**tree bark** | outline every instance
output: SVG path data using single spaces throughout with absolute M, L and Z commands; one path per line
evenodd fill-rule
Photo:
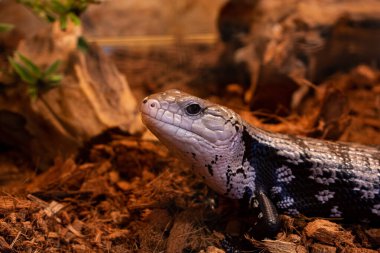
M 76 151 L 84 142 L 110 128 L 118 127 L 130 133 L 135 133 L 141 130 L 142 125 L 139 118 L 137 104 L 126 79 L 118 70 L 111 60 L 95 45 L 90 44 L 87 51 L 78 50 L 77 45 L 78 39 L 81 35 L 81 28 L 70 24 L 66 30 L 62 31 L 57 23 L 33 37 L 21 42 L 17 50 L 43 69 L 57 60 L 62 61 L 59 71 L 64 76 L 59 86 L 41 94 L 34 102 L 26 92 L 27 84 L 20 81 L 12 85 L 7 85 L 0 95 L 0 121 L 3 121 L 0 128 L 0 143 L 15 147 L 30 155 L 37 164 L 43 166 L 49 163 L 58 155 L 66 156 Z

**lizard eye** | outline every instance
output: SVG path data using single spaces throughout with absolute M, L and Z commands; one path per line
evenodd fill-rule
M 186 113 L 190 115 L 196 115 L 200 113 L 202 108 L 201 108 L 199 104 L 191 104 L 186 107 L 185 108 Z

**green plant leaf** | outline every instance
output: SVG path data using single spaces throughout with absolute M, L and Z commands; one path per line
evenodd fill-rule
M 46 14 L 46 18 L 48 22 L 52 23 L 55 22 L 56 18 L 52 15 L 50 14 Z
M 61 16 L 60 19 L 60 26 L 62 30 L 66 30 L 67 26 L 67 16 Z
M 23 66 L 19 64 L 13 59 L 10 56 L 8 59 L 11 65 L 14 70 L 19 76 L 22 80 L 30 84 L 35 84 L 37 80 L 37 79 L 32 76 L 29 72 L 28 69 Z
M 44 77 L 48 76 L 52 74 L 56 71 L 57 71 L 58 67 L 60 66 L 61 62 L 60 60 L 57 60 L 51 64 L 44 72 L 43 75 Z
M 17 53 L 18 56 L 25 65 L 31 72 L 32 75 L 38 79 L 42 74 L 40 68 L 36 65 L 29 59 L 20 53 Z
M 38 90 L 36 86 L 37 85 L 30 85 L 28 88 L 28 92 L 29 96 L 33 99 L 31 100 L 36 100 L 38 97 Z
M 67 7 L 58 0 L 51 0 L 51 3 L 50 3 L 52 11 L 57 13 L 60 14 L 64 14 L 68 12 L 69 8 Z
M 16 0 L 17 2 L 22 4 L 32 9 L 35 14 L 51 22 L 59 20 L 61 24 L 61 29 L 66 29 L 66 25 L 62 17 L 65 17 L 67 24 L 67 19 L 72 20 L 76 25 L 80 24 L 80 20 L 79 17 L 80 13 L 84 12 L 90 4 L 97 4 L 103 2 L 100 0 Z M 71 12 L 74 15 L 70 15 Z
M 55 75 L 51 75 L 46 78 L 46 80 L 47 82 L 55 84 L 55 83 L 59 83 L 63 78 L 63 76 L 59 74 L 53 74 Z
M 14 25 L 6 23 L 0 23 L 0 32 L 7 32 L 13 29 L 14 27 Z
M 85 38 L 83 36 L 79 36 L 81 37 L 78 37 L 77 44 L 77 48 L 82 51 L 86 53 L 86 51 L 87 53 L 89 49 L 89 45 Z
M 77 15 L 72 12 L 71 11 L 68 15 L 68 16 L 73 23 L 78 26 L 81 24 L 81 20 L 80 19 Z

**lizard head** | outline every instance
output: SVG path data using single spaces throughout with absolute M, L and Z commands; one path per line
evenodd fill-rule
M 188 163 L 192 164 L 197 173 L 203 177 L 208 185 L 216 191 L 222 194 L 227 194 L 229 181 L 228 174 L 228 169 L 236 165 L 232 163 L 238 160 L 237 156 L 241 148 L 241 135 L 243 130 L 242 121 L 239 115 L 227 108 L 177 90 L 168 90 L 168 91 L 151 95 L 145 98 L 142 102 L 141 106 L 142 120 L 147 127 L 162 143 Z

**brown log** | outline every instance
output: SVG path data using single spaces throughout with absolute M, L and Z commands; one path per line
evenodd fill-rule
M 246 92 L 245 98 L 251 105 L 252 109 L 264 109 L 274 112 L 281 108 L 292 109 L 292 96 L 294 88 L 310 86 L 310 82 L 319 83 L 337 71 L 346 71 L 361 63 L 372 64 L 380 62 L 380 52 L 378 48 L 380 41 L 380 2 L 375 0 L 353 1 L 308 0 L 304 1 L 294 0 L 277 1 L 273 0 L 265 0 L 251 5 L 251 9 L 243 8 L 239 14 L 235 13 L 239 22 L 235 29 L 226 29 L 232 27 L 230 22 L 228 27 L 219 26 L 219 31 L 224 37 L 239 38 L 239 44 L 235 41 L 224 41 L 225 47 L 221 64 L 228 65 L 230 70 L 238 69 L 239 73 L 230 74 L 241 79 L 228 81 L 232 82 L 245 82 Z M 274 98 L 269 100 L 277 102 L 266 103 L 272 90 L 278 90 L 278 86 L 282 86 L 282 98 Z M 246 6 L 245 0 L 227 1 L 226 6 L 232 2 L 236 5 Z M 221 11 L 219 20 L 228 19 L 228 15 Z M 250 24 L 250 31 L 242 31 L 239 27 L 248 27 Z M 245 78 L 241 78 L 242 67 L 246 69 Z M 243 18 L 247 13 L 255 18 Z M 230 34 L 226 35 L 227 30 Z
M 29 97 L 26 91 L 26 84 L 20 82 L 8 87 L 0 96 L 0 120 L 2 119 L 0 130 L 0 144 L 17 147 L 26 153 L 30 154 L 34 161 L 39 165 L 45 165 L 49 163 L 58 155 L 66 156 L 76 151 L 84 142 L 110 128 L 118 127 L 130 133 L 134 133 L 140 130 L 142 125 L 139 118 L 137 104 L 126 79 L 117 69 L 111 60 L 95 45 L 90 45 L 86 52 L 77 49 L 77 42 L 81 32 L 81 28 L 70 24 L 66 30 L 62 31 L 57 24 L 20 43 L 17 51 L 29 58 L 43 70 L 57 60 L 62 62 L 59 71 L 64 77 L 59 86 L 41 94 L 35 101 Z

